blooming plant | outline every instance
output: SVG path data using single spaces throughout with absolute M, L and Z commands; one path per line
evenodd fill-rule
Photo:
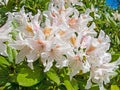
M 106 84 L 110 83 L 110 79 L 111 79 L 117 75 L 116 71 L 119 67 L 120 63 L 120 58 L 116 58 L 116 60 L 112 62 L 112 56 L 110 52 L 108 52 L 110 48 L 110 44 L 111 40 L 109 36 L 104 32 L 106 30 L 97 29 L 96 21 L 101 18 L 102 15 L 100 15 L 98 9 L 91 5 L 91 7 L 84 10 L 84 12 L 80 12 L 79 8 L 85 7 L 84 1 L 72 0 L 51 0 L 48 5 L 48 9 L 43 11 L 37 10 L 37 14 L 34 15 L 30 12 L 25 12 L 25 6 L 22 7 L 19 12 L 7 12 L 8 19 L 4 25 L 0 29 L 0 72 L 2 72 L 1 76 L 8 77 L 6 78 L 0 79 L 0 84 L 5 90 L 12 86 L 12 84 L 16 85 L 15 90 L 27 88 L 27 87 L 32 89 L 39 90 L 44 90 L 42 89 L 49 90 L 70 90 L 89 89 L 95 85 L 98 85 L 99 90 L 104 90 Z M 106 19 L 113 21 L 114 17 Z M 81 76 L 85 77 L 84 81 L 82 82 Z M 94 16 L 90 15 L 93 14 Z M 115 14 L 112 15 L 115 16 Z M 82 84 L 80 85 L 77 84 Z

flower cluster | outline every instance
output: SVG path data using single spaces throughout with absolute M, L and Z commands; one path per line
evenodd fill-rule
M 70 80 L 74 76 L 79 73 L 83 73 L 90 72 L 90 76 L 87 82 L 86 89 L 90 88 L 93 82 L 98 84 L 100 88 L 100 90 L 103 90 L 103 83 L 105 84 L 110 82 L 110 77 L 118 67 L 120 63 L 120 59 L 115 62 L 110 63 L 111 59 L 111 54 L 107 52 L 109 50 L 110 44 L 110 40 L 109 36 L 105 34 L 103 30 L 100 31 L 99 36 L 95 30 L 95 26 L 96 27 L 92 17 L 89 15 L 92 10 L 91 9 L 87 9 L 85 13 L 80 14 L 79 12 L 73 5 L 77 4 L 80 5 L 84 5 L 80 2 L 77 2 L 77 0 L 52 0 L 47 11 L 44 11 L 42 14 L 40 11 L 34 16 L 30 13 L 25 13 L 24 8 L 23 8 L 18 12 L 8 13 L 8 19 L 3 27 L 0 28 L 0 54 L 2 55 L 6 55 L 7 57 L 6 49 L 6 45 L 4 42 L 8 41 L 8 46 L 12 47 L 18 51 L 18 53 L 16 57 L 16 64 L 20 63 L 26 59 L 28 66 L 32 69 L 34 69 L 33 62 L 40 58 L 45 68 L 44 71 L 45 72 L 49 71 L 53 64 L 53 62 L 57 62 L 55 64 L 57 68 L 68 67 L 70 70 Z M 44 15 L 45 19 L 45 21 L 43 24 L 42 19 Z M 14 36 L 10 33 L 15 33 L 15 38 L 12 37 Z M 69 6 L 66 9 L 65 5 Z

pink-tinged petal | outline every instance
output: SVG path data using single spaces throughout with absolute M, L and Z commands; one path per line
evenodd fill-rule
M 30 53 L 31 49 L 30 47 L 26 46 L 25 47 L 21 49 L 19 53 L 17 54 L 16 61 L 17 65 L 18 64 L 23 61 L 24 61 L 26 55 Z

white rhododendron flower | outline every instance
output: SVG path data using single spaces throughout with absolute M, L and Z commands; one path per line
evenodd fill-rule
M 0 29 L 0 54 L 3 55 L 7 55 L 6 50 L 6 46 L 5 42 L 8 42 L 8 46 L 12 47 L 18 51 L 18 53 L 15 59 L 16 64 L 18 64 L 25 60 L 27 61 L 28 65 L 31 69 L 34 69 L 33 62 L 40 58 L 43 65 L 45 67 L 44 72 L 45 72 L 49 71 L 55 61 L 55 66 L 58 68 L 68 67 L 70 70 L 70 79 L 72 79 L 76 74 L 81 73 L 81 74 L 85 73 L 90 72 L 90 76 L 87 82 L 86 89 L 87 89 L 91 88 L 92 82 L 98 84 L 100 88 L 100 90 L 104 90 L 103 84 L 109 83 L 110 82 L 110 78 L 117 68 L 120 63 L 120 58 L 116 61 L 111 63 L 111 54 L 107 52 L 109 50 L 110 46 L 110 40 L 109 36 L 105 34 L 103 30 L 102 31 L 101 29 L 99 34 L 94 30 L 96 27 L 95 22 L 94 24 L 93 19 L 90 15 L 90 13 L 95 11 L 96 16 L 97 11 L 92 7 L 91 9 L 87 9 L 84 13 L 80 14 L 78 10 L 74 7 L 72 7 L 76 4 L 82 6 L 83 4 L 77 0 L 51 0 L 48 10 L 47 10 L 42 13 L 38 10 L 38 12 L 35 16 L 30 13 L 25 13 L 24 7 L 18 12 L 8 13 L 8 19 L 5 25 L 3 25 Z M 16 38 L 13 38 L 11 33 L 16 32 L 15 37 Z M 45 22 L 42 22 L 42 16 L 46 17 L 45 18 Z M 67 5 L 67 7 L 64 6 Z
M 9 0 L 0 0 L 0 5 L 7 5 L 7 4 Z
M 87 82 L 86 89 L 89 89 L 91 87 L 92 83 L 93 82 L 98 84 L 100 88 L 100 90 L 104 90 L 103 82 L 105 84 L 106 84 L 110 82 L 110 77 L 113 75 L 114 71 L 118 68 L 117 64 L 118 66 L 120 63 L 120 57 L 118 60 L 112 63 L 110 63 L 107 61 L 102 64 L 97 66 L 93 65 L 91 66 L 90 75 L 90 76 Z
M 10 41 L 11 39 L 9 34 L 12 30 L 12 28 L 10 24 L 11 22 L 11 16 L 9 14 L 8 18 L 7 23 L 0 28 L 0 54 L 3 55 L 7 56 L 6 50 L 6 46 L 7 47 L 5 43 L 6 41 Z
M 118 11 L 112 13 L 113 17 L 115 20 L 119 20 L 120 22 L 120 13 L 119 15 Z
M 89 64 L 84 58 L 86 54 L 85 53 L 83 50 L 79 50 L 81 51 L 77 51 L 76 54 L 73 50 L 73 52 L 69 52 L 68 56 L 70 71 L 70 79 L 72 79 L 72 77 L 79 73 L 79 72 L 84 73 L 88 72 L 90 68 L 90 65 Z

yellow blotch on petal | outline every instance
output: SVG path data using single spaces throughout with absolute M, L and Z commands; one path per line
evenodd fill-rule
M 80 61 L 81 61 L 80 56 L 75 56 L 74 59 Z
M 65 34 L 65 31 L 61 30 L 57 33 L 59 33 L 60 36 L 61 34 L 61 36 Z
M 45 48 L 45 44 L 42 40 L 38 39 L 37 41 L 36 39 L 36 43 L 40 45 L 40 48 L 44 49 Z
M 51 28 L 46 27 L 43 31 L 44 34 L 48 36 L 49 34 L 50 36 L 51 30 L 52 32 Z
M 58 11 L 60 15 L 63 11 L 66 11 L 62 8 L 61 7 Z
M 101 43 L 102 43 L 102 40 L 98 38 L 98 42 Z
M 72 36 L 70 39 L 70 41 L 75 47 L 76 43 L 76 38 Z
M 72 26 L 76 24 L 77 22 L 78 21 L 74 18 L 72 18 L 68 20 L 69 27 L 70 26 Z
M 95 46 L 91 45 L 90 46 L 87 51 L 87 53 L 89 53 L 95 50 L 97 48 Z
M 60 46 L 58 45 L 56 45 L 56 48 L 60 48 Z
M 33 33 L 33 30 L 31 26 L 29 25 L 27 25 L 26 28 L 27 31 Z
M 43 44 L 45 43 L 41 40 L 39 39 L 35 41 L 39 44 Z

